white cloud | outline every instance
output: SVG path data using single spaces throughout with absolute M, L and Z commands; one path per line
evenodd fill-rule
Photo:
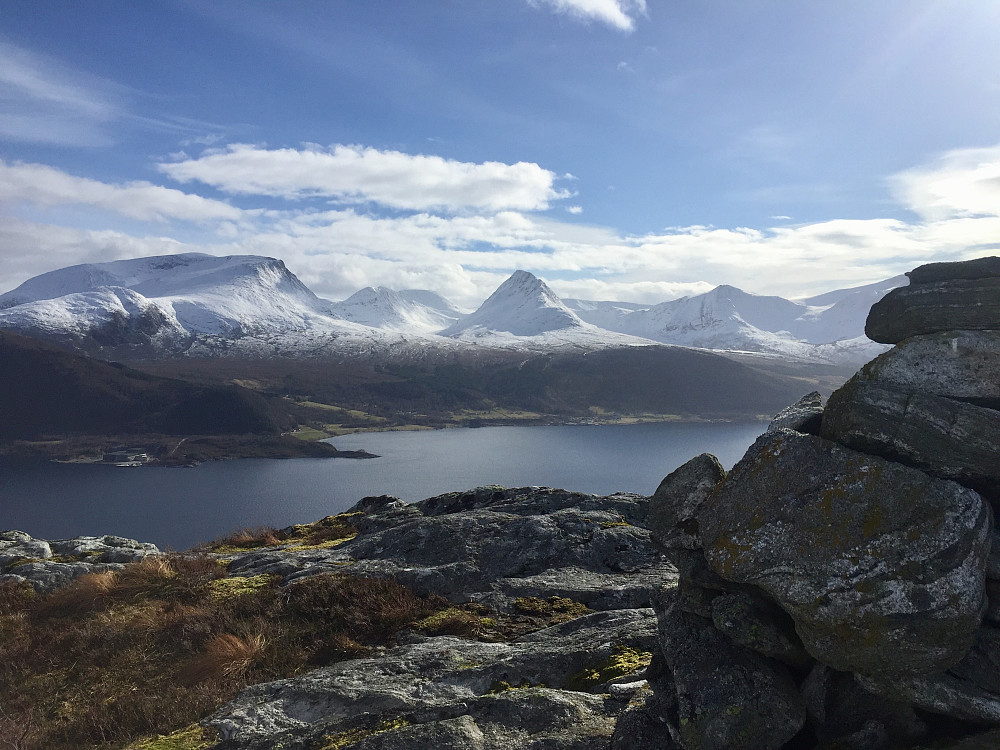
M 905 171 L 891 178 L 890 184 L 901 203 L 925 219 L 935 221 L 959 217 L 1000 215 L 1000 145 L 988 148 L 953 150 L 942 155 L 931 165 Z
M 136 257 L 172 254 L 202 250 L 209 253 L 213 250 L 187 245 L 167 237 L 137 237 L 113 230 L 89 231 L 5 218 L 0 224 L 0 292 L 7 292 L 32 276 L 59 268 L 82 263 L 103 262 Z
M 73 176 L 52 167 L 40 164 L 7 164 L 0 159 L 0 200 L 24 202 L 39 206 L 72 205 L 83 205 L 110 211 L 131 218 L 146 221 L 182 220 L 200 222 L 222 220 L 238 220 L 244 215 L 241 210 L 223 202 L 144 182 L 132 182 L 121 185 L 112 185 L 90 179 Z
M 159 165 L 160 171 L 181 182 L 200 181 L 230 193 L 276 196 L 292 199 L 316 196 L 331 198 L 344 203 L 372 202 L 393 208 L 413 210 L 438 209 L 453 211 L 472 209 L 491 211 L 510 209 L 534 211 L 548 209 L 549 202 L 568 195 L 554 188 L 555 174 L 533 163 L 506 164 L 497 162 L 469 163 L 445 159 L 437 156 L 416 155 L 356 146 L 336 145 L 330 148 L 268 149 L 246 144 L 234 144 L 223 150 L 210 151 L 197 158 Z
M 583 207 L 576 205 L 566 207 L 566 211 L 571 214 L 578 215 L 583 212 Z
M 533 5 L 548 5 L 554 12 L 563 13 L 584 20 L 601 22 L 620 30 L 629 32 L 635 29 L 635 16 L 646 15 L 646 0 L 528 0 Z

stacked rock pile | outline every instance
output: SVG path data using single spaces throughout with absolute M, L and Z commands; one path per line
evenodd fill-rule
M 619 719 L 614 747 L 702 750 L 774 749 L 877 750 L 924 747 L 1000 748 L 1000 615 L 1000 546 L 993 529 L 993 506 L 1000 497 L 1000 257 L 962 263 L 930 264 L 910 272 L 910 286 L 894 290 L 871 310 L 866 331 L 872 339 L 897 346 L 868 365 L 823 404 L 815 393 L 779 415 L 727 476 L 713 456 L 700 455 L 664 479 L 651 501 L 650 522 L 654 540 L 677 565 L 681 581 L 655 595 L 661 649 L 649 671 L 650 696 Z

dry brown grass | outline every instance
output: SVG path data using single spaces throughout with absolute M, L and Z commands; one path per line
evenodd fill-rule
M 191 660 L 179 673 L 179 679 L 183 684 L 194 685 L 211 680 L 239 677 L 246 673 L 262 656 L 266 640 L 261 634 L 243 638 L 227 633 L 214 636 L 206 643 L 202 651 Z
M 35 596 L 28 586 L 0 585 L 0 747 L 21 750 L 117 750 L 141 737 L 167 733 L 197 721 L 247 685 L 293 675 L 301 669 L 363 654 L 372 646 L 390 644 L 394 633 L 446 607 L 445 600 L 420 598 L 393 581 L 351 578 L 343 575 L 319 575 L 281 589 L 276 578 L 264 578 L 250 587 L 212 585 L 226 572 L 210 558 L 171 556 L 143 560 L 116 574 L 85 575 L 67 588 L 46 596 Z
M 109 604 L 117 582 L 116 572 L 87 573 L 77 578 L 74 584 L 58 590 L 39 602 L 38 613 L 45 617 L 61 616 L 68 617 L 79 617 L 103 608 Z
M 272 527 L 262 526 L 261 527 L 247 528 L 240 529 L 226 536 L 217 539 L 208 546 L 211 548 L 230 548 L 253 549 L 277 545 L 282 543 L 278 530 Z
M 237 553 L 271 546 L 292 544 L 308 546 L 320 545 L 329 542 L 353 538 L 357 533 L 357 529 L 351 524 L 350 520 L 354 514 L 341 514 L 326 517 L 314 523 L 297 525 L 280 530 L 265 526 L 253 528 L 245 528 L 216 540 L 204 546 L 207 551 L 230 553 Z

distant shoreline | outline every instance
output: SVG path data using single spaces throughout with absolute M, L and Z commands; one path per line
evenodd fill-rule
M 191 467 L 207 461 L 252 458 L 282 459 L 289 458 L 338 458 L 365 459 L 378 457 L 366 451 L 342 451 L 327 443 L 318 441 L 306 441 L 285 435 L 165 436 L 161 435 L 140 434 L 106 436 L 94 435 L 52 436 L 32 441 L 24 440 L 0 442 L 0 459 L 15 460 L 39 459 L 67 463 L 106 465 L 112 468 L 121 468 L 114 462 L 104 460 L 104 454 L 119 446 L 129 446 L 149 455 L 149 460 L 134 463 L 136 469 L 144 466 L 163 467 Z

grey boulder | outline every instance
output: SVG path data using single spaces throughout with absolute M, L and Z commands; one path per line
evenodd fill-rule
M 992 527 L 991 508 L 976 492 L 949 481 L 932 478 L 923 472 L 848 449 L 815 436 L 783 430 L 761 436 L 701 509 L 699 519 L 706 557 L 714 572 L 733 582 L 756 585 L 791 615 L 804 646 L 813 657 L 835 669 L 865 674 L 918 675 L 943 671 L 962 659 L 972 644 L 985 601 L 984 570 Z
M 910 392 L 919 391 L 926 394 L 946 397 L 994 408 L 1000 404 L 1000 332 L 952 330 L 908 339 L 870 362 L 855 376 L 856 380 L 873 381 L 882 385 Z
M 777 750 L 798 733 L 805 721 L 805 706 L 793 680 L 783 665 L 733 643 L 707 620 L 682 611 L 675 590 L 660 593 L 655 609 L 658 617 L 661 649 L 673 675 L 678 704 L 678 734 L 684 750 Z
M 801 398 L 798 402 L 781 410 L 772 420 L 768 426 L 767 431 L 772 432 L 783 428 L 810 434 L 818 434 L 822 419 L 824 409 L 822 395 L 818 392 L 814 391 Z
M 691 459 L 665 477 L 660 483 L 649 502 L 648 522 L 652 541 L 662 549 L 700 549 L 701 541 L 697 526 L 697 509 L 725 477 L 725 471 L 716 457 L 706 452 Z
M 851 380 L 830 397 L 824 416 L 822 433 L 824 437 L 863 452 L 879 455 L 923 470 L 938 477 L 955 480 L 992 497 L 1000 496 L 1000 412 L 961 401 L 916 391 L 904 391 L 859 377 Z

